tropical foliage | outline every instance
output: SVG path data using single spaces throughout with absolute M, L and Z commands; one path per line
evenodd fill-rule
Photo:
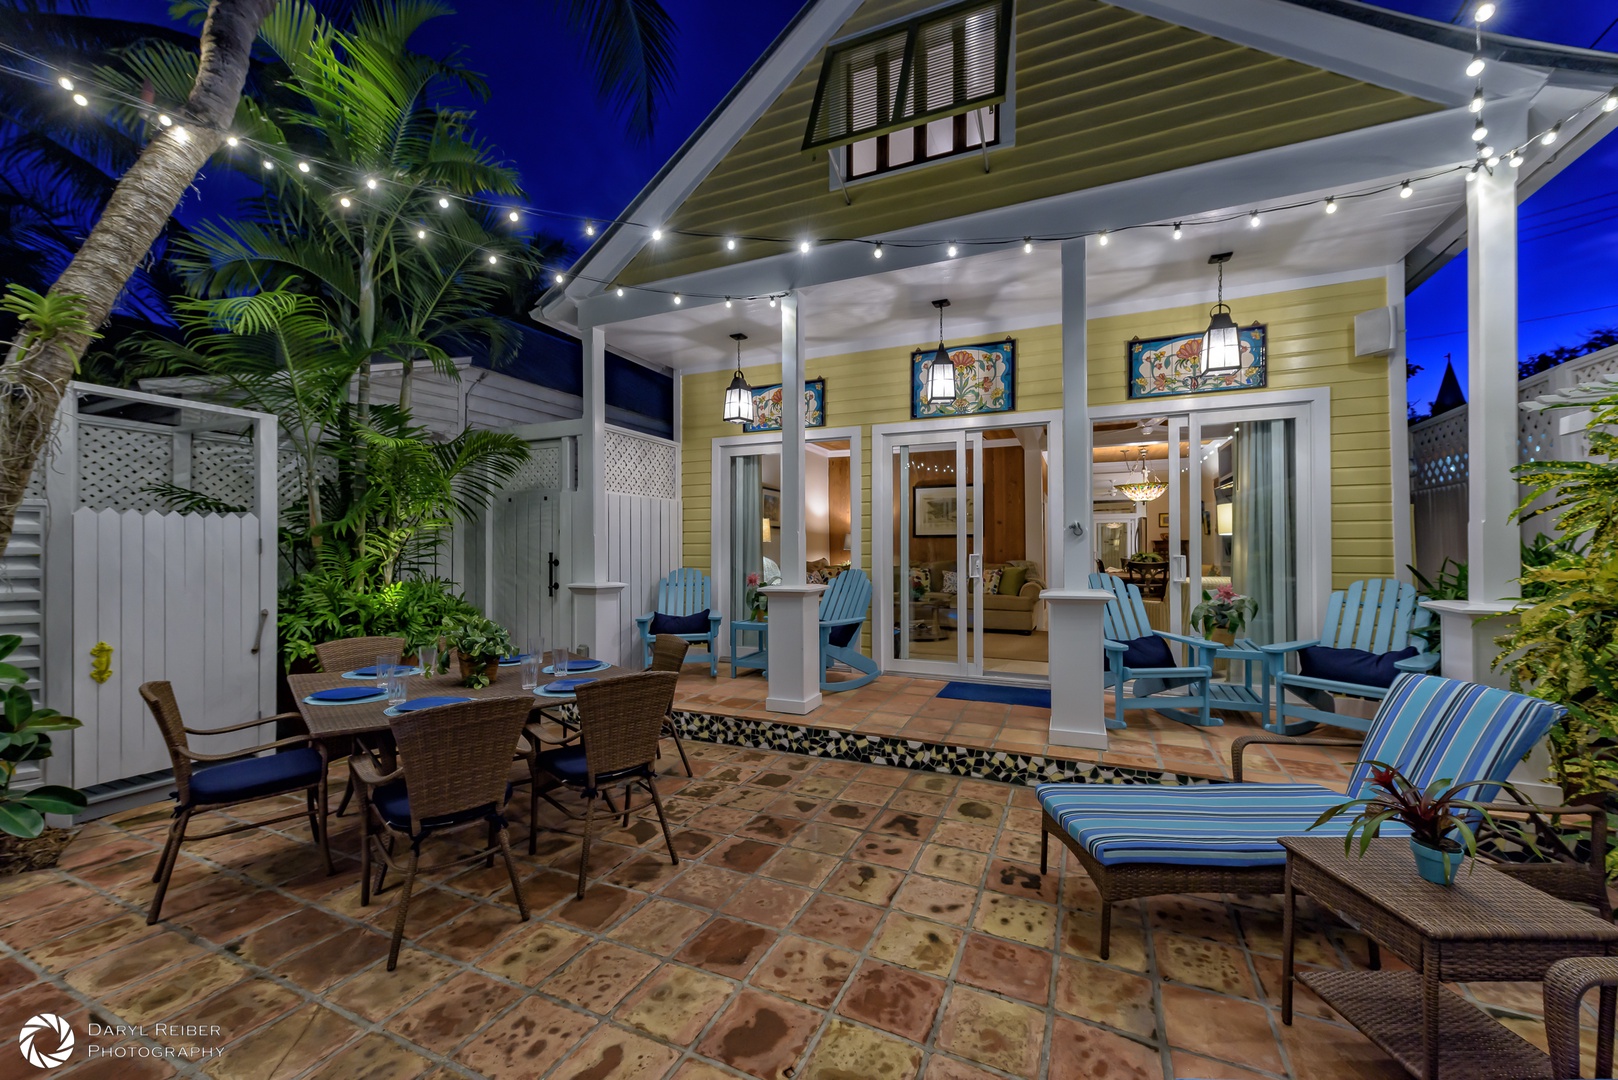
M 1549 500 L 1539 514 L 1556 515 L 1555 525 L 1566 539 L 1560 544 L 1543 544 L 1544 563 L 1523 568 L 1523 601 L 1515 628 L 1495 641 L 1503 650 L 1495 665 L 1507 669 L 1512 686 L 1566 707 L 1568 719 L 1552 731 L 1550 743 L 1554 773 L 1569 799 L 1586 794 L 1609 796 L 1618 790 L 1618 603 L 1618 434 L 1618 396 L 1597 403 L 1588 429 L 1591 460 L 1534 462 L 1513 469 L 1528 490 L 1519 515 L 1543 497 Z
M 82 792 L 59 785 L 38 786 L 26 791 L 12 791 L 16 773 L 21 763 L 42 761 L 52 755 L 50 734 L 80 728 L 80 721 L 61 715 L 55 710 L 36 706 L 29 691 L 25 687 L 28 677 L 22 669 L 5 661 L 23 641 L 19 635 L 0 635 L 0 762 L 0 831 L 22 838 L 36 837 L 44 830 L 44 813 L 74 815 L 88 805 Z
M 1345 801 L 1323 812 L 1309 829 L 1317 828 L 1351 811 L 1353 816 L 1344 837 L 1345 853 L 1352 853 L 1357 839 L 1359 852 L 1362 856 L 1383 825 L 1392 822 L 1405 826 L 1414 840 L 1438 850 L 1474 855 L 1477 849 L 1476 825 L 1486 822 L 1499 827 L 1484 804 L 1462 795 L 1471 789 L 1496 788 L 1516 792 L 1509 782 L 1487 780 L 1455 784 L 1449 779 L 1436 780 L 1424 788 L 1416 786 L 1398 767 L 1377 761 L 1367 761 L 1368 796 Z
M 441 628 L 444 641 L 458 653 L 464 682 L 469 686 L 480 687 L 490 684 L 486 668 L 504 656 L 513 654 L 516 650 L 509 632 L 497 623 L 476 614 L 453 615 L 445 619 Z

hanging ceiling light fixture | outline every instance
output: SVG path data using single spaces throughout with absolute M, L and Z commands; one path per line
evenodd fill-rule
M 949 299 L 941 298 L 931 302 L 939 314 L 939 343 L 928 371 L 926 386 L 927 400 L 931 403 L 945 403 L 954 401 L 957 393 L 954 365 L 944 345 L 944 309 L 950 305 Z
M 753 391 L 743 376 L 741 353 L 742 343 L 748 336 L 739 332 L 729 335 L 736 343 L 736 369 L 733 379 L 725 393 L 723 416 L 723 421 L 741 424 L 754 422 L 756 418 Z
M 1241 365 L 1241 352 L 1237 325 L 1222 297 L 1223 265 L 1233 257 L 1231 252 L 1210 255 L 1209 262 L 1217 266 L 1219 275 L 1217 302 L 1211 313 L 1210 324 L 1203 337 L 1199 369 L 1203 375 L 1232 373 L 1239 370 Z
M 1149 503 L 1162 496 L 1167 490 L 1167 484 L 1154 478 L 1147 468 L 1147 447 L 1143 445 L 1139 449 L 1140 463 L 1140 472 L 1137 478 L 1115 485 L 1115 490 L 1133 502 L 1140 503 Z M 1123 450 L 1125 462 L 1128 457 L 1128 449 Z

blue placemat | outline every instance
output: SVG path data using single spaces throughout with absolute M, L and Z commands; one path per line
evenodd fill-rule
M 304 698 L 303 702 L 314 705 L 333 705 L 352 704 L 382 699 L 386 697 L 386 691 L 375 687 L 339 687 L 316 692 Z
M 390 714 L 397 715 L 442 706 L 466 702 L 473 699 L 463 696 L 429 696 L 406 701 L 387 710 Z
M 349 679 L 374 679 L 379 677 L 377 664 L 342 673 L 342 678 Z M 409 675 L 422 674 L 422 668 L 405 665 L 396 665 L 393 669 L 393 674 Z
M 586 658 L 566 661 L 561 672 L 555 670 L 555 664 L 544 666 L 543 673 L 552 675 L 588 672 L 600 670 L 611 665 L 598 659 Z
M 591 684 L 598 680 L 591 678 L 567 678 L 552 681 L 541 688 L 548 693 L 557 694 L 570 694 L 581 686 Z
M 504 667 L 520 665 L 531 654 L 519 654 L 517 655 L 500 657 L 498 662 L 500 666 Z

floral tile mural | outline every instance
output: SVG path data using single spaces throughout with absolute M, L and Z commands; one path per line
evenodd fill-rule
M 1015 341 L 1009 338 L 1001 341 L 953 347 L 946 350 L 949 361 L 955 366 L 956 396 L 952 401 L 931 402 L 925 393 L 932 366 L 937 361 L 937 349 L 922 349 L 912 353 L 912 417 L 917 419 L 1014 411 L 1015 405 Z
M 1257 324 L 1238 330 L 1242 366 L 1232 372 L 1204 375 L 1201 371 L 1202 331 L 1149 339 L 1136 339 L 1129 344 L 1129 397 L 1133 399 L 1196 393 L 1262 388 L 1267 382 L 1266 346 L 1267 328 Z
M 782 384 L 775 384 L 754 389 L 755 422 L 743 424 L 743 431 L 750 433 L 781 430 L 784 393 Z M 805 382 L 803 392 L 804 423 L 806 428 L 820 428 L 826 425 L 825 406 L 825 379 L 814 379 Z

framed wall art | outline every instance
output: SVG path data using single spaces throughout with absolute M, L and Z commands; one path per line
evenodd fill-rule
M 1008 338 L 1000 341 L 953 347 L 946 350 L 955 370 L 957 396 L 949 402 L 932 402 L 925 395 L 931 369 L 937 358 L 937 348 L 919 349 L 912 353 L 911 404 L 914 419 L 1008 412 L 1015 409 L 1015 340 Z
M 782 427 L 783 388 L 780 383 L 754 389 L 755 422 L 743 424 L 743 430 L 748 433 L 779 431 Z M 806 380 L 803 392 L 804 421 L 806 428 L 818 428 L 826 426 L 825 403 L 825 379 Z
M 1241 365 L 1235 372 L 1202 375 L 1200 366 L 1203 331 L 1148 339 L 1134 339 L 1128 345 L 1128 394 L 1131 399 L 1262 388 L 1267 385 L 1267 326 L 1255 324 L 1238 330 L 1238 337 L 1242 356 Z
M 917 486 L 912 488 L 912 535 L 917 538 L 940 537 L 954 537 L 960 528 L 955 484 Z M 972 485 L 966 486 L 967 513 L 967 529 L 973 528 L 972 509 Z

